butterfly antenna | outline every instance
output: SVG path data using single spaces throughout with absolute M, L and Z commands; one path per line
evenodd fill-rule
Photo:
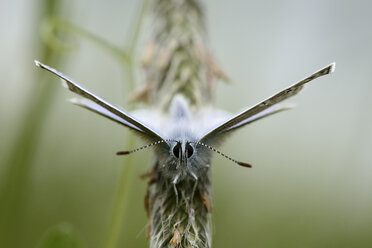
M 120 151 L 115 154 L 118 155 L 129 155 L 129 154 L 137 152 L 148 148 L 159 144 L 162 143 L 170 141 L 174 142 L 178 142 L 174 140 L 160 140 L 155 142 L 154 142 L 144 146 L 138 148 L 133 150 L 127 151 Z
M 115 154 L 117 155 L 129 155 L 129 154 L 137 152 L 153 146 L 156 145 L 161 144 L 159 143 L 167 142 L 164 140 L 161 140 L 154 142 L 144 146 L 138 148 L 133 150 L 127 151 L 120 151 Z
M 215 152 L 231 161 L 241 166 L 245 167 L 252 168 L 252 164 L 251 166 L 250 164 L 238 161 L 230 157 L 216 149 L 211 146 L 208 145 L 201 142 L 195 142 L 196 145 L 200 145 L 205 147 L 213 151 L 214 152 Z

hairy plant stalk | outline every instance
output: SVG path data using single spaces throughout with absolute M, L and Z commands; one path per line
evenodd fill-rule
M 175 186 L 169 181 L 164 178 L 160 172 L 159 164 L 155 164 L 153 173 L 149 182 L 148 192 L 145 199 L 145 205 L 149 215 L 148 233 L 150 236 L 150 247 L 156 248 L 161 247 L 211 247 L 211 214 L 212 210 L 211 199 L 211 187 L 209 174 L 197 181 L 189 179 L 184 180 Z
M 202 8 L 197 0 L 154 0 L 152 7 L 152 24 L 153 32 L 151 41 L 145 49 L 142 59 L 142 64 L 145 70 L 146 80 L 144 87 L 135 93 L 134 99 L 146 101 L 164 111 L 168 111 L 169 105 L 175 95 L 183 94 L 195 108 L 211 103 L 215 78 L 226 78 L 215 64 L 204 43 L 204 20 Z M 156 162 L 149 176 L 149 187 L 145 202 L 149 218 L 148 231 L 150 238 L 150 247 L 211 247 L 211 214 L 212 210 L 210 172 L 208 171 L 196 181 L 192 178 L 184 180 L 176 185 L 163 176 L 160 170 L 160 165 Z

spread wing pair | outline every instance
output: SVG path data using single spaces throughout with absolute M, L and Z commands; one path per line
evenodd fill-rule
M 208 143 L 208 140 L 226 133 L 273 114 L 274 114 L 290 108 L 288 107 L 281 107 L 276 104 L 297 94 L 303 87 L 307 83 L 321 76 L 329 74 L 333 72 L 335 67 L 335 63 L 333 63 L 316 72 L 308 77 L 255 105 L 227 120 L 218 126 L 212 129 L 202 136 L 198 142 Z M 137 120 L 128 113 L 121 109 L 109 103 L 103 99 L 97 96 L 85 89 L 63 74 L 52 68 L 37 61 L 34 61 L 36 65 L 60 77 L 65 86 L 71 91 L 85 98 L 86 99 L 72 99 L 73 103 L 92 111 L 127 127 L 154 141 L 161 141 L 169 145 L 167 141 L 156 132 L 156 131 Z

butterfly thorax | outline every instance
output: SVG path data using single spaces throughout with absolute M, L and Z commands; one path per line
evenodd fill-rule
M 161 131 L 167 139 L 169 146 L 161 148 L 161 151 L 156 153 L 157 158 L 164 177 L 168 178 L 172 183 L 176 184 L 188 177 L 195 180 L 205 175 L 208 171 L 210 160 L 210 153 L 203 148 L 197 145 L 198 138 L 197 131 L 197 127 L 194 120 L 192 111 L 190 110 L 188 102 L 181 96 L 177 96 L 172 102 L 167 120 L 167 124 Z

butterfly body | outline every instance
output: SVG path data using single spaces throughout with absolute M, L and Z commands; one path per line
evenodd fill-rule
M 177 95 L 173 100 L 167 113 L 154 110 L 146 110 L 133 113 L 138 119 L 145 123 L 158 132 L 168 142 L 160 144 L 155 147 L 155 156 L 164 177 L 168 179 L 172 183 L 176 184 L 185 179 L 197 180 L 206 174 L 210 165 L 211 153 L 204 147 L 197 144 L 198 140 L 202 137 L 200 135 L 211 128 L 219 122 L 219 118 L 211 119 L 205 121 L 199 116 L 204 115 L 199 111 L 193 111 L 188 102 L 182 95 Z M 202 109 L 203 113 L 210 111 L 209 109 Z M 222 110 L 219 116 L 224 116 Z
M 154 146 L 158 166 L 164 178 L 175 185 L 187 179 L 197 181 L 207 173 L 210 165 L 211 151 L 218 153 L 233 162 L 245 167 L 251 167 L 249 164 L 237 161 L 231 158 L 214 148 L 228 135 L 240 128 L 255 121 L 290 108 L 290 106 L 277 104 L 295 95 L 302 90 L 305 84 L 319 77 L 332 73 L 335 67 L 334 63 L 329 65 L 259 103 L 235 115 L 231 115 L 219 110 L 206 107 L 192 109 L 186 99 L 180 95 L 174 97 L 168 111 L 164 112 L 152 109 L 140 111 L 130 114 L 116 106 L 88 91 L 68 77 L 54 69 L 35 60 L 36 65 L 59 76 L 62 80 L 64 86 L 73 92 L 83 97 L 83 99 L 72 99 L 73 103 L 103 116 L 129 128 L 152 143 L 132 151 L 119 152 L 118 155 L 126 155 L 149 147 Z

